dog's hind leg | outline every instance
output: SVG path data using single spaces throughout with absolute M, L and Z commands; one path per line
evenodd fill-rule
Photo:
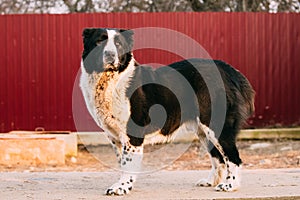
M 109 195 L 122 195 L 127 194 L 132 190 L 134 182 L 136 181 L 136 177 L 139 172 L 140 172 L 142 159 L 143 155 L 143 145 L 139 146 L 133 146 L 128 142 L 124 144 L 122 144 L 120 164 L 121 165 L 122 175 L 118 182 L 113 185 L 108 189 L 106 190 L 106 194 Z
M 214 157 L 213 157 L 209 154 L 211 162 L 211 166 L 212 165 L 210 173 L 209 172 L 208 178 L 204 179 L 200 179 L 196 184 L 196 186 L 205 187 L 209 187 L 216 186 L 224 180 L 225 180 L 226 171 L 225 166 L 222 162 L 221 164 L 218 159 Z
M 214 182 L 213 186 L 215 186 L 216 191 L 234 191 L 238 189 L 240 185 L 240 176 L 239 172 L 241 167 L 238 165 L 232 162 L 230 158 L 227 162 L 221 162 L 220 159 L 224 159 L 216 148 L 213 148 L 210 152 L 211 157 L 215 160 L 217 164 Z
M 226 168 L 224 163 L 220 163 L 219 159 L 209 154 L 209 156 L 210 156 L 211 166 L 211 170 L 208 176 L 208 178 L 204 179 L 200 179 L 196 184 L 196 186 L 205 187 L 217 186 L 220 182 L 223 182 L 225 176 Z M 206 149 L 208 153 L 209 153 L 209 148 L 209 144 L 214 146 L 214 144 L 212 144 L 211 139 L 221 150 L 222 153 L 223 151 L 221 146 L 220 148 L 220 146 L 216 140 L 212 138 L 212 134 L 214 134 L 208 127 L 201 123 L 199 119 L 198 118 L 198 123 L 199 127 L 198 131 L 198 135 L 201 145 L 202 145 L 207 148 Z
M 242 162 L 239 156 L 239 152 L 238 151 L 235 143 L 236 141 L 235 136 L 236 138 L 237 129 L 233 127 L 226 125 L 225 125 L 219 138 L 219 142 L 229 160 L 225 163 L 227 171 L 226 179 L 221 182 L 216 186 L 216 190 L 219 191 L 232 191 L 237 190 L 240 186 L 240 171 Z M 212 149 L 210 153 L 213 157 L 219 158 L 219 161 L 222 161 L 222 159 L 215 149 Z
M 214 131 L 213 131 L 205 125 L 200 122 L 200 119 L 198 123 L 199 125 L 200 132 L 204 133 L 208 141 L 212 143 L 214 147 L 213 148 L 210 152 L 211 153 L 212 169 L 209 175 L 208 179 L 204 179 L 200 180 L 197 184 L 197 186 L 217 186 L 214 188 L 218 191 L 232 191 L 236 190 L 239 186 L 238 173 L 239 169 L 237 165 L 229 160 L 223 149 L 223 148 L 216 137 Z M 221 161 L 217 158 L 222 158 L 222 160 Z

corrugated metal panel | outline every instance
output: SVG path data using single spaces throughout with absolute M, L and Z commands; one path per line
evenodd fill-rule
M 254 126 L 273 126 L 278 124 L 291 125 L 300 124 L 300 94 L 299 90 L 300 58 L 300 14 L 235 13 L 113 13 L 109 14 L 80 14 L 58 15 L 4 15 L 0 16 L 1 37 L 0 60 L 1 71 L 0 76 L 0 132 L 16 129 L 33 129 L 37 127 L 43 127 L 47 129 L 62 129 L 75 130 L 72 113 L 72 90 L 75 79 L 80 66 L 80 58 L 82 47 L 81 32 L 84 27 L 117 27 L 128 28 L 151 27 L 162 27 L 172 29 L 187 35 L 201 44 L 214 59 L 221 59 L 233 65 L 246 75 L 257 91 L 256 104 L 256 114 L 250 122 Z M 182 58 L 173 53 L 155 49 L 143 49 L 135 51 L 135 56 L 140 63 L 154 63 L 167 64 Z M 196 48 L 189 48 L 186 44 L 182 44 L 182 49 L 189 49 L 190 55 L 198 53 Z M 163 44 L 172 47 L 176 41 L 168 41 Z M 144 36 L 136 34 L 136 39 Z

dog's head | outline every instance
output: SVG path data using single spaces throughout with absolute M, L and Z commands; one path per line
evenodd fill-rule
M 132 58 L 132 52 L 133 41 L 132 37 L 134 32 L 130 30 L 118 29 L 90 28 L 88 28 L 83 30 L 83 36 L 84 50 L 82 56 L 84 66 L 87 72 L 88 73 L 108 71 L 117 71 L 121 72 L 126 68 Z

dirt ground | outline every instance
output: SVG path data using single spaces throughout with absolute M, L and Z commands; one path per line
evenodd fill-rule
M 238 141 L 237 143 L 243 163 L 243 169 L 262 169 L 266 168 L 270 169 L 275 168 L 300 168 L 300 140 L 249 140 L 245 141 Z M 110 165 L 106 161 L 110 159 L 114 162 L 113 158 L 115 159 L 110 146 L 104 146 L 96 146 L 90 147 L 78 146 L 78 157 L 66 158 L 66 164 L 63 166 L 24 166 L 20 165 L 14 166 L 0 166 L 0 172 L 17 171 L 31 172 L 50 171 L 87 171 L 92 172 L 107 171 L 111 169 Z M 204 153 L 203 148 L 199 147 L 199 143 L 192 143 L 184 153 L 179 155 L 179 158 L 173 162 L 163 158 L 168 158 L 169 152 L 160 151 L 158 157 L 156 154 L 154 159 L 152 153 L 150 153 L 150 157 L 144 159 L 153 165 L 157 165 L 166 170 L 187 170 L 210 169 L 210 163 L 208 155 Z M 150 152 L 154 149 L 159 149 L 163 147 L 163 145 L 154 145 L 156 146 L 145 147 L 145 153 Z M 187 147 L 186 144 L 173 144 L 171 145 L 177 149 L 183 149 Z M 101 162 L 94 155 L 98 152 L 102 152 Z

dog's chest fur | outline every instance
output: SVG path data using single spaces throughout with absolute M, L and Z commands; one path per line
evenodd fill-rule
M 126 96 L 126 89 L 134 69 L 130 64 L 127 69 L 122 73 L 107 71 L 107 72 L 88 74 L 83 69 L 80 86 L 83 92 L 85 101 L 89 111 L 92 116 L 99 126 L 104 129 L 106 133 L 107 133 L 115 139 L 119 139 L 125 136 L 126 138 L 126 125 L 128 120 L 130 116 L 130 104 L 128 99 Z

